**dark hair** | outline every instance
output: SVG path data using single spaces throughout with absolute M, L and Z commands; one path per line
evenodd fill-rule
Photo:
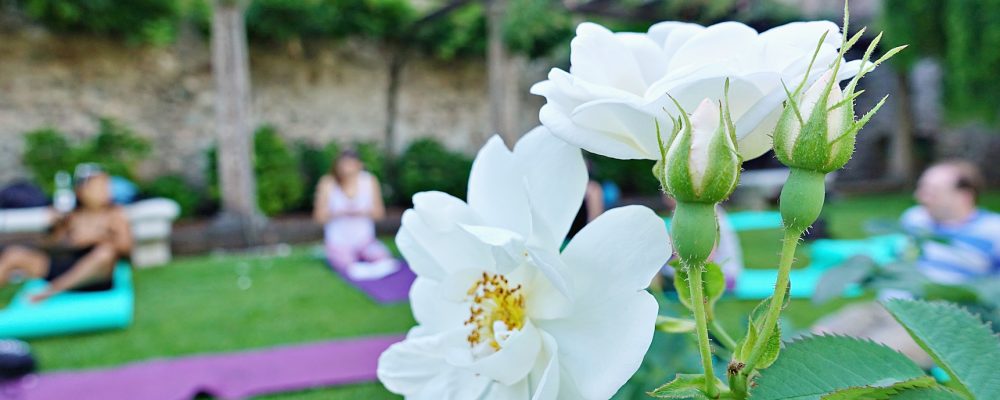
M 935 164 L 935 166 L 943 166 L 951 168 L 956 172 L 957 177 L 955 189 L 971 192 L 974 201 L 978 201 L 979 195 L 983 192 L 985 185 L 985 181 L 979 168 L 973 163 L 963 160 L 954 159 L 940 162 Z
M 346 148 L 341 151 L 331 164 L 329 170 L 329 174 L 337 181 L 338 185 L 343 185 L 342 179 L 337 172 L 337 165 L 341 160 L 348 159 L 360 160 L 360 155 L 355 149 L 351 148 Z

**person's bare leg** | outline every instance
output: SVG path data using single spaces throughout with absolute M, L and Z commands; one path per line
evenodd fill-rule
M 44 253 L 36 250 L 21 246 L 10 246 L 0 253 L 0 287 L 5 286 L 15 271 L 19 271 L 29 277 L 34 278 L 42 278 L 48 273 L 49 263 L 49 257 Z
M 78 287 L 84 284 L 103 279 L 110 279 L 112 274 L 117 256 L 113 246 L 109 244 L 102 244 L 97 246 L 78 261 L 65 273 L 52 281 L 46 290 L 31 297 L 32 301 L 36 302 L 41 301 L 61 292 Z

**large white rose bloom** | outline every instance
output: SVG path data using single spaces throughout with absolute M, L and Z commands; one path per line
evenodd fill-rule
M 665 113 L 677 113 L 667 95 L 675 97 L 684 109 L 693 110 L 704 98 L 722 101 L 725 78 L 731 79 L 729 99 L 739 141 L 739 150 L 744 159 L 756 158 L 771 147 L 770 137 L 778 120 L 786 94 L 782 86 L 782 80 L 793 90 L 806 73 L 811 58 L 824 32 L 828 32 L 821 47 L 808 81 L 815 80 L 837 57 L 842 37 L 836 24 L 828 21 L 790 23 L 761 33 L 741 23 L 726 22 L 706 27 L 691 23 L 663 22 L 652 26 L 647 33 L 614 33 L 595 23 L 580 24 L 571 45 L 571 72 L 552 68 L 547 80 L 535 84 L 530 92 L 546 97 L 547 103 L 540 111 L 540 121 L 560 138 L 591 152 L 619 159 L 659 159 L 654 118 L 669 132 L 670 122 Z M 843 64 L 838 80 L 850 78 L 858 72 L 859 60 Z
M 406 340 L 390 347 L 379 359 L 378 377 L 388 389 L 412 399 L 606 399 L 613 395 L 638 368 L 652 339 L 658 304 L 644 289 L 671 254 L 664 222 L 646 207 L 631 206 L 609 210 L 578 233 L 560 254 L 559 250 L 584 197 L 587 175 L 580 150 L 553 136 L 544 128 L 535 128 L 509 151 L 498 137 L 492 138 L 476 156 L 469 182 L 468 203 L 441 192 L 424 192 L 413 196 L 414 208 L 406 211 L 396 242 L 418 277 L 409 294 L 417 325 L 408 334 Z

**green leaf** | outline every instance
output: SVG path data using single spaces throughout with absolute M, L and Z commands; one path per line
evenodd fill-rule
M 769 368 L 761 372 L 761 376 L 755 382 L 751 393 L 754 400 L 788 399 L 805 400 L 821 399 L 824 395 L 830 395 L 842 390 L 867 387 L 885 387 L 926 377 L 923 371 L 909 359 L 884 345 L 852 338 L 836 336 L 811 336 L 786 344 L 779 359 Z
M 1000 399 L 1000 380 L 995 370 L 1000 363 L 1000 339 L 979 318 L 956 306 L 945 302 L 930 302 L 906 300 L 891 300 L 884 304 L 893 316 L 901 323 L 920 346 L 973 398 L 982 399 Z
M 816 304 L 822 304 L 841 296 L 848 287 L 855 284 L 859 284 L 876 272 L 878 266 L 871 257 L 864 255 L 860 255 L 852 257 L 839 266 L 827 270 L 821 277 L 812 296 L 812 302 Z
M 696 322 L 693 320 L 664 316 L 657 316 L 656 329 L 662 332 L 671 333 L 684 333 L 693 332 L 696 328 Z
M 770 306 L 771 296 L 761 301 L 751 312 L 749 318 L 747 335 L 743 339 L 738 345 L 735 354 L 737 360 L 746 361 L 752 354 L 753 349 L 757 344 L 760 339 L 759 336 L 768 309 Z M 767 341 L 766 347 L 760 355 L 760 360 L 757 361 L 755 369 L 763 369 L 769 367 L 777 358 L 779 354 L 781 346 L 781 331 L 780 324 L 775 327 Z M 785 306 L 787 306 L 788 300 L 786 296 Z
M 965 400 L 965 398 L 958 394 L 948 389 L 940 387 L 935 387 L 933 388 L 920 388 L 901 391 L 897 394 L 891 397 L 892 400 Z
M 703 290 L 708 300 L 706 306 L 710 319 L 714 314 L 714 305 L 724 293 L 725 289 L 725 279 L 720 267 L 714 263 L 707 263 L 705 267 L 705 271 L 703 275 Z M 681 267 L 675 266 L 674 284 L 680 300 L 685 307 L 692 310 L 690 288 L 688 282 L 688 270 Z
M 927 388 L 937 386 L 936 382 L 933 377 L 926 376 L 902 382 L 895 382 L 887 386 L 882 386 L 877 383 L 870 386 L 845 389 L 836 392 L 822 397 L 823 400 L 855 400 L 859 399 L 870 400 L 881 400 L 894 399 L 896 394 L 909 389 L 920 388 Z
M 705 386 L 705 376 L 692 374 L 677 374 L 674 380 L 648 393 L 651 396 L 658 398 L 681 399 L 709 400 L 709 399 L 702 390 Z M 724 387 L 723 383 L 716 378 L 716 387 Z

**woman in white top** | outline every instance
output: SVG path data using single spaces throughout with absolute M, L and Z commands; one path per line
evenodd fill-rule
M 351 150 L 344 150 L 335 160 L 329 172 L 320 179 L 316 189 L 313 216 L 316 221 L 324 225 L 324 239 L 327 258 L 331 266 L 355 280 L 369 280 L 378 279 L 396 271 L 399 267 L 388 250 L 375 236 L 375 221 L 384 218 L 385 210 L 378 179 L 366 171 L 357 153 Z

